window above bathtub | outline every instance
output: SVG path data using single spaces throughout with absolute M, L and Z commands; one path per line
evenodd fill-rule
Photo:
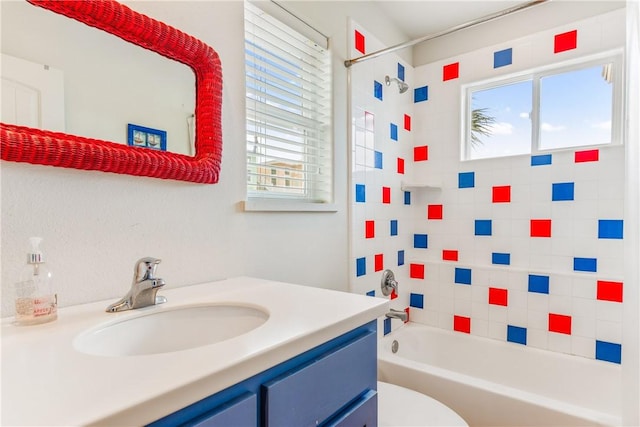
M 322 210 L 333 202 L 333 161 L 331 133 L 331 64 L 327 38 L 270 2 L 245 2 L 246 139 L 247 159 L 247 210 Z
M 622 143 L 623 68 L 621 51 L 614 51 L 519 74 L 467 85 L 462 89 L 463 103 L 463 133 L 461 155 L 462 160 L 472 160 L 549 152 L 554 150 Z

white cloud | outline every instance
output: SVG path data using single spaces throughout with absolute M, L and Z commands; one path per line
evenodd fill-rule
M 591 128 L 597 129 L 600 130 L 611 130 L 611 122 L 610 120 L 608 121 L 600 122 L 591 124 Z
M 530 114 L 526 112 L 523 112 L 519 114 L 520 119 L 521 118 L 528 119 L 530 118 Z
M 541 130 L 547 132 L 555 132 L 562 131 L 566 129 L 566 126 L 560 125 L 554 125 L 547 123 L 542 123 L 541 126 Z
M 514 126 L 510 123 L 506 122 L 499 122 L 491 125 L 490 128 L 491 133 L 495 135 L 509 135 L 513 134 L 513 130 Z

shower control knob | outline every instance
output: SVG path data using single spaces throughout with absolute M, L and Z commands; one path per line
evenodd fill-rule
M 395 279 L 394 273 L 389 269 L 383 271 L 381 282 L 381 289 L 384 296 L 388 296 L 395 290 L 396 294 L 398 291 L 398 283 Z

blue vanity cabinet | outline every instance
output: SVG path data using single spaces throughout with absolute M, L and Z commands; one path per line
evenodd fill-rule
M 150 424 L 154 427 L 170 426 L 227 427 L 303 427 L 330 426 L 335 427 L 358 426 L 377 427 L 377 345 L 376 322 L 373 321 L 329 341 L 310 350 Z
M 246 393 L 239 397 L 210 411 L 194 419 L 184 423 L 185 426 L 198 427 L 217 427 L 244 426 L 255 426 L 257 418 L 257 398 L 256 394 Z
M 329 427 L 351 427 L 355 426 L 362 427 L 377 427 L 377 392 L 373 390 L 370 390 L 360 397 L 357 401 L 353 403 L 346 409 L 335 416 L 327 422 L 324 426 Z
M 332 349 L 312 360 L 285 373 L 262 386 L 262 392 L 266 427 L 293 426 L 315 426 L 328 419 L 341 410 L 346 404 L 359 397 L 365 392 L 376 389 L 376 360 L 370 357 L 371 349 L 375 347 L 376 335 L 366 334 L 336 349 Z

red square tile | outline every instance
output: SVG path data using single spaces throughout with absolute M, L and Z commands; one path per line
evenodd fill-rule
M 410 266 L 410 278 L 423 279 L 425 278 L 425 268 L 424 264 L 417 264 L 411 263 Z
M 374 256 L 374 271 L 378 272 L 379 271 L 383 270 L 384 268 L 383 263 L 384 265 L 383 258 L 383 254 L 377 254 L 375 255 Z
M 557 53 L 569 50 L 575 49 L 577 46 L 577 30 L 573 30 L 565 33 L 555 35 L 554 40 L 554 53 Z
M 375 236 L 375 221 L 371 220 L 367 220 L 366 222 L 365 220 L 365 238 L 374 238 Z
M 597 280 L 597 299 L 600 300 L 618 302 L 623 303 L 623 282 L 605 281 Z
M 454 323 L 453 327 L 455 331 L 467 333 L 471 333 L 471 319 L 468 317 L 454 315 Z
M 417 146 L 419 147 L 414 147 L 414 161 L 424 161 L 428 160 L 428 146 Z
M 406 307 L 404 310 L 407 315 L 407 317 L 405 321 L 404 322 L 404 323 L 408 323 L 410 320 L 410 307 Z
M 392 300 L 397 298 L 398 296 L 398 295 L 395 290 L 392 290 L 391 294 L 390 295 L 390 299 Z
M 587 162 L 598 161 L 599 159 L 599 150 L 595 149 L 596 150 L 591 150 L 579 151 L 575 152 L 574 157 L 574 162 L 576 163 Z
M 554 332 L 561 333 L 569 335 L 571 334 L 571 323 L 572 319 L 571 316 L 563 315 L 559 314 L 549 313 L 548 322 L 549 323 L 548 328 L 549 332 Z
M 355 30 L 355 48 L 363 54 L 365 54 L 365 39 L 364 35 L 359 32 L 360 31 Z
M 508 306 L 508 289 L 495 288 L 491 287 L 489 289 L 489 295 L 488 299 L 490 304 L 495 305 Z
M 442 259 L 446 261 L 458 261 L 458 251 L 456 250 L 442 250 Z
M 492 203 L 510 203 L 510 194 L 511 186 L 494 186 L 492 190 Z
M 530 237 L 551 237 L 551 233 L 552 221 L 551 219 L 531 219 L 530 222 Z
M 382 187 L 382 203 L 386 204 L 390 204 L 391 202 L 391 191 L 390 187 Z
M 404 129 L 408 131 L 412 130 L 411 129 L 411 116 L 410 116 L 406 114 L 404 116 Z
M 403 158 L 397 158 L 397 173 L 402 174 L 406 173 L 405 172 L 405 162 Z
M 443 66 L 443 81 L 445 81 L 458 78 L 459 76 L 459 63 L 457 62 L 455 63 L 454 63 Z
M 439 220 L 443 219 L 443 205 L 428 205 L 428 209 L 427 218 L 431 220 Z

